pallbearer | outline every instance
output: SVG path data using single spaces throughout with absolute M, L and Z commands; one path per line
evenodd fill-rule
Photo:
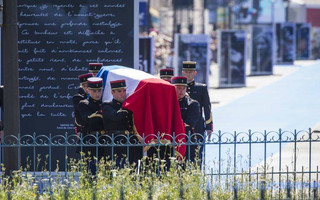
M 187 92 L 191 98 L 198 101 L 200 105 L 200 112 L 201 114 L 199 119 L 195 127 L 195 133 L 198 133 L 204 136 L 205 136 L 205 131 L 207 135 L 209 139 L 210 139 L 213 128 L 212 118 L 211 107 L 210 98 L 209 98 L 207 86 L 204 84 L 199 83 L 195 82 L 194 77 L 195 77 L 197 73 L 196 68 L 196 62 L 188 61 L 184 61 L 183 64 L 182 71 L 182 75 L 186 77 L 187 79 L 188 86 L 187 87 Z M 203 146 L 200 151 L 200 156 L 202 159 Z M 198 141 L 202 143 L 202 140 Z
M 95 77 L 87 78 L 88 90 L 89 98 L 81 101 L 78 106 L 81 118 L 84 124 L 85 131 L 84 136 L 83 143 L 92 143 L 90 144 L 96 143 L 96 135 L 100 137 L 105 134 L 103 124 L 102 115 L 100 111 L 101 107 L 102 100 L 101 102 L 103 82 L 102 78 Z M 87 154 L 85 155 L 90 157 L 89 165 L 93 176 L 96 172 L 96 166 L 93 157 L 97 157 L 98 160 L 104 156 L 104 151 L 102 147 L 98 147 L 98 152 L 96 152 L 96 146 L 90 147 L 83 147 L 83 152 Z
M 184 77 L 178 76 L 172 78 L 172 84 L 175 85 L 177 95 L 179 102 L 181 113 L 182 118 L 185 125 L 186 135 L 186 141 L 190 143 L 194 142 L 195 143 L 196 141 L 195 136 L 192 136 L 196 124 L 199 119 L 200 116 L 199 103 L 195 100 L 189 97 L 187 93 L 187 79 Z M 188 145 L 187 148 L 186 155 L 186 159 L 191 161 L 195 161 L 196 152 L 199 145 Z
M 173 77 L 174 73 L 173 69 L 171 68 L 164 68 L 166 69 L 161 69 L 160 72 L 160 78 L 169 82 L 171 82 L 171 78 Z
M 102 68 L 103 64 L 104 63 L 89 63 L 89 72 L 94 74 L 95 77 L 101 68 Z
M 93 74 L 91 73 L 87 73 L 89 74 L 83 74 L 78 76 L 80 83 L 78 94 L 74 95 L 73 98 L 74 111 L 75 121 L 75 132 L 77 135 L 81 135 L 79 134 L 82 133 L 86 132 L 84 129 L 84 123 L 82 122 L 78 106 L 80 101 L 86 99 L 87 97 L 88 92 L 87 81 L 88 78 L 93 77 Z
M 115 147 L 112 155 L 109 148 L 107 154 L 116 160 L 116 165 L 121 168 L 124 167 L 125 162 L 128 157 L 130 163 L 136 162 L 142 158 L 142 147 L 136 146 L 129 147 L 129 144 L 133 144 L 139 142 L 134 132 L 133 126 L 132 113 L 128 110 L 122 108 L 122 103 L 126 100 L 127 96 L 126 89 L 126 83 L 124 79 L 122 80 L 116 80 L 110 82 L 111 89 L 111 93 L 113 97 L 112 101 L 103 103 L 102 106 L 103 121 L 106 132 L 110 137 L 114 136 L 116 144 L 126 144 L 122 147 Z M 131 143 L 126 143 L 128 138 Z M 129 152 L 129 155 L 126 153 Z

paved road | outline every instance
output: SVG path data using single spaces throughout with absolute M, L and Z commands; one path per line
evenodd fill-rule
M 320 61 L 311 65 L 300 67 L 295 71 L 275 82 L 274 82 L 221 107 L 213 108 L 215 131 L 220 130 L 224 132 L 243 131 L 247 131 L 250 129 L 257 131 L 262 131 L 266 129 L 269 131 L 281 129 L 291 131 L 295 129 L 304 130 L 314 127 L 320 120 Z M 212 162 L 211 166 L 217 166 L 213 162 L 217 160 L 217 147 L 208 146 L 206 157 L 207 161 Z M 252 164 L 255 165 L 263 159 L 263 154 L 261 146 L 257 145 L 251 150 L 257 154 L 254 159 Z M 230 146 L 223 149 L 223 158 L 226 166 L 228 157 L 233 156 L 233 150 Z M 238 149 L 239 154 L 242 154 L 245 163 L 248 147 L 242 147 Z M 275 153 L 279 150 L 271 145 L 268 149 L 268 156 Z M 228 164 L 233 166 L 232 162 Z
M 301 67 L 296 71 L 280 80 L 262 88 L 239 99 L 224 106 L 213 109 L 214 117 L 215 130 L 232 131 L 246 131 L 249 129 L 260 131 L 267 129 L 270 130 L 276 130 L 280 128 L 285 130 L 302 129 L 306 129 L 313 126 L 320 121 L 320 62 L 312 65 Z

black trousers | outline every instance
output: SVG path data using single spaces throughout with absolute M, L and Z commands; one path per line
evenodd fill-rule
M 127 159 L 128 160 L 130 165 L 136 163 L 137 165 L 138 161 L 138 160 L 142 159 L 143 155 L 143 147 L 140 143 L 138 139 L 135 135 L 118 134 L 114 134 L 114 146 L 112 146 L 104 147 L 105 156 L 110 160 L 116 161 L 116 166 L 120 168 L 123 168 L 126 163 Z M 128 141 L 128 135 L 129 137 L 129 144 Z
M 186 135 L 186 141 L 188 145 L 187 144 L 185 159 L 189 161 L 193 162 L 197 159 L 202 163 L 203 156 L 202 156 L 204 148 L 204 147 L 203 143 L 205 134 L 204 131 L 206 130 L 202 129 L 204 130 L 200 130 L 200 132 L 196 132 L 194 133 L 190 131 L 186 130 L 187 134 Z
M 148 159 L 149 157 L 152 163 L 153 161 L 153 164 L 158 164 L 154 162 L 154 158 L 158 158 L 160 160 L 165 160 L 166 162 L 166 164 L 165 169 L 168 170 L 170 169 L 170 157 L 174 156 L 173 155 L 173 151 L 172 146 L 160 146 L 156 147 L 152 146 L 147 152 Z

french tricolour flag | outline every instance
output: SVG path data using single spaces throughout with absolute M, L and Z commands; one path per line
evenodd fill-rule
M 115 66 L 106 66 L 102 67 L 97 76 L 103 78 L 104 86 L 103 101 L 111 101 L 112 99 L 110 81 L 125 79 L 127 87 L 127 98 L 122 107 L 127 109 L 133 112 L 134 124 L 138 133 L 141 137 L 145 137 L 145 143 L 157 142 L 158 133 L 160 133 L 162 141 L 167 142 L 172 141 L 173 133 L 175 133 L 177 143 L 185 142 L 185 130 L 183 121 L 181 117 L 180 109 L 175 89 L 173 85 L 165 81 L 142 71 L 121 66 L 113 65 Z M 183 157 L 185 153 L 185 145 L 177 146 L 177 152 Z

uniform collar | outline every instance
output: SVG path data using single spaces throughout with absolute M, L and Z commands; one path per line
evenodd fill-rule
M 189 85 L 187 86 L 191 86 L 195 84 L 195 80 L 193 80 L 187 84 Z
M 179 102 L 183 101 L 186 97 L 185 95 L 184 97 L 179 99 Z
M 112 101 L 116 104 L 120 106 L 122 106 L 122 103 L 114 99 Z
M 95 100 L 91 97 L 89 97 L 89 100 L 92 102 L 97 103 L 101 103 L 103 101 L 99 100 Z

